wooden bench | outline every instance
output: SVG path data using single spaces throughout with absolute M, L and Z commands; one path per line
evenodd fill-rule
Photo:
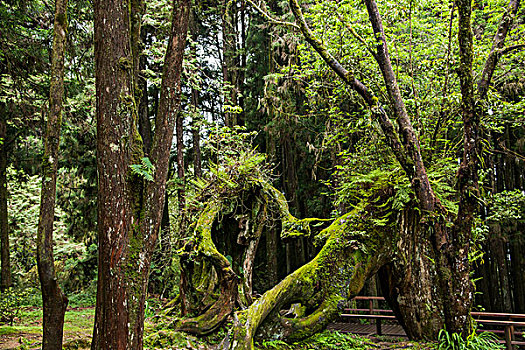
M 345 309 L 343 314 L 340 315 L 341 318 L 368 319 L 375 320 L 376 326 L 376 331 L 378 335 L 382 335 L 382 320 L 396 320 L 392 310 L 384 309 L 374 309 L 374 301 L 385 301 L 384 297 L 370 296 L 356 296 L 353 300 L 364 300 L 369 302 L 369 308 L 367 309 L 353 308 Z M 360 312 L 367 312 L 367 314 L 363 314 Z
M 376 324 L 376 331 L 378 335 L 382 335 L 382 325 L 381 321 L 384 320 L 396 320 L 395 316 L 393 315 L 370 314 L 346 314 L 344 313 L 340 315 L 340 317 L 345 318 L 366 319 L 371 319 L 375 320 Z
M 475 319 L 477 323 L 483 326 L 503 327 L 503 330 L 493 329 L 478 329 L 477 332 L 483 332 L 485 331 L 498 334 L 499 333 L 504 335 L 504 340 L 499 341 L 505 343 L 507 350 L 514 350 L 516 346 L 525 346 L 525 339 L 521 340 L 516 340 L 516 336 L 522 336 L 525 332 L 516 328 L 521 328 L 525 329 L 525 314 L 498 313 L 484 312 L 471 312 L 471 316 Z M 351 300 L 356 300 L 368 301 L 368 308 L 351 308 L 345 309 L 343 314 L 339 315 L 343 319 L 366 319 L 375 320 L 376 324 L 376 331 L 378 335 L 382 335 L 381 324 L 381 320 L 396 320 L 392 310 L 378 308 L 374 308 L 374 301 L 385 301 L 384 297 L 370 296 L 358 296 Z
M 521 336 L 525 333 L 523 331 L 519 331 L 515 328 L 525 328 L 525 314 L 496 313 L 486 312 L 471 312 L 471 314 L 478 324 L 490 326 L 499 326 L 505 329 L 502 331 L 494 329 L 489 329 L 477 330 L 480 331 L 488 331 L 494 333 L 504 333 L 505 343 L 508 350 L 514 349 L 514 345 L 525 346 L 525 340 L 516 340 L 514 336 Z

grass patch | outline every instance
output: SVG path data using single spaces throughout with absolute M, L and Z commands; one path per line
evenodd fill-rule
M 94 322 L 95 308 L 82 308 L 80 309 L 74 309 L 66 312 L 65 319 L 64 331 L 68 332 L 91 332 L 93 328 Z

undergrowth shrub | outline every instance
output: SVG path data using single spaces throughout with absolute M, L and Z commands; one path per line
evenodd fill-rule
M 340 332 L 325 331 L 313 335 L 313 336 L 302 341 L 289 344 L 280 340 L 276 340 L 264 341 L 260 344 L 260 348 L 266 350 L 294 350 L 298 349 L 319 350 L 365 350 L 376 346 L 369 339 L 354 335 L 340 333 Z
M 439 333 L 437 350 L 489 350 L 504 349 L 504 345 L 497 343 L 497 337 L 492 333 L 487 332 L 477 333 L 475 329 L 465 340 L 460 334 L 454 333 L 450 333 L 443 329 Z
M 8 324 L 12 326 L 15 320 L 19 315 L 21 310 L 21 306 L 25 304 L 26 299 L 28 295 L 28 289 L 16 289 L 12 287 L 0 292 L 0 324 Z

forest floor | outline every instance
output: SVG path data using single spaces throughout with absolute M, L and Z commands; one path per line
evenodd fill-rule
M 357 349 L 361 350 L 376 349 L 432 349 L 434 344 L 420 344 L 408 341 L 404 338 L 380 337 L 368 338 L 325 331 L 306 341 L 290 345 L 280 342 L 266 342 L 257 346 L 258 349 L 294 350 L 313 349 L 317 350 L 342 349 Z M 17 349 L 40 349 L 42 338 L 42 309 L 34 307 L 21 308 L 12 325 L 0 325 L 0 350 Z M 148 318 L 145 327 L 145 348 L 154 349 L 169 349 L 178 350 L 187 349 L 212 350 L 224 336 L 224 331 L 211 337 L 199 338 L 181 333 L 163 329 L 161 325 L 155 323 L 153 318 Z M 94 318 L 94 307 L 77 307 L 68 309 L 65 316 L 64 335 L 64 349 L 89 349 L 91 341 Z
M 40 349 L 42 340 L 42 308 L 38 307 L 25 307 L 20 310 L 12 325 L 0 325 L 0 350 L 15 349 Z M 74 308 L 69 308 L 65 315 L 64 334 L 64 349 L 89 349 L 94 320 L 94 307 L 78 307 Z

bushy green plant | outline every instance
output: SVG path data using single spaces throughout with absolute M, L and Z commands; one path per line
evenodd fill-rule
M 437 350 L 489 350 L 504 349 L 503 345 L 498 343 L 496 336 L 492 333 L 486 332 L 478 333 L 474 330 L 467 338 L 463 338 L 460 334 L 454 333 L 450 333 L 444 329 L 439 332 Z
M 169 329 L 161 329 L 145 336 L 144 341 L 144 349 L 172 349 L 181 348 L 185 347 L 190 349 L 195 348 L 197 342 L 196 338 L 185 333 L 176 331 Z
M 487 219 L 489 221 L 502 223 L 513 220 L 523 220 L 525 213 L 525 194 L 520 190 L 513 190 L 511 191 L 507 190 L 496 194 L 489 200 L 490 210 L 490 214 Z
M 0 324 L 8 324 L 12 326 L 15 320 L 19 315 L 21 310 L 21 306 L 23 305 L 25 300 L 28 295 L 28 290 L 24 289 L 16 289 L 12 287 L 0 292 Z
M 68 295 L 69 303 L 67 304 L 71 307 L 88 307 L 96 305 L 96 299 L 97 283 L 96 278 L 92 280 L 88 286 L 84 288 L 79 292 L 75 294 Z
M 11 264 L 15 279 L 15 284 L 21 281 L 25 276 L 36 264 L 36 255 L 35 250 L 39 213 L 41 178 L 39 175 L 30 176 L 19 170 L 9 167 L 7 170 L 7 177 L 9 193 L 8 202 L 8 219 L 10 230 Z M 66 226 L 64 222 L 65 212 L 57 205 L 55 212 L 54 230 L 55 248 L 60 247 L 65 239 Z M 55 256 L 60 260 L 55 251 Z
M 245 185 L 255 181 L 264 181 L 271 182 L 270 175 L 270 165 L 265 154 L 257 152 L 250 143 L 256 133 L 247 131 L 244 127 L 236 126 L 232 128 L 225 127 L 218 128 L 210 136 L 203 149 L 211 153 L 216 162 L 209 165 L 209 171 L 204 178 L 194 180 L 186 191 L 186 217 L 191 218 L 193 212 L 198 212 L 210 197 L 217 197 L 224 196 L 229 193 L 242 192 Z
M 363 350 L 368 349 L 371 347 L 377 347 L 369 339 L 355 335 L 329 331 L 324 331 L 302 341 L 289 344 L 280 340 L 275 340 L 263 341 L 261 344 L 261 348 L 267 350 L 273 349 L 284 350 L 300 349 L 317 350 L 328 350 L 332 349 L 336 350 Z
M 75 248 L 74 250 L 70 243 L 68 246 L 72 248 L 69 256 L 64 264 L 64 268 L 60 271 L 59 278 L 66 293 L 78 293 L 88 288 L 92 281 L 96 280 L 97 270 L 98 247 L 94 244 L 90 245 L 89 247 L 85 248 L 83 244 Z

